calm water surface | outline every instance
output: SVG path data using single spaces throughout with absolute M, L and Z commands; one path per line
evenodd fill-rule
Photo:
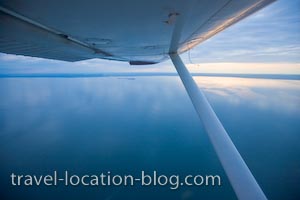
M 236 199 L 232 189 L 186 93 L 178 77 L 138 77 L 134 78 L 106 77 L 93 78 L 0 78 L 0 177 L 1 199 L 172 199 Z M 196 82 L 202 87 L 215 110 L 246 162 L 269 199 L 300 199 L 300 80 L 284 80 L 214 77 L 197 77 Z M 13 172 L 21 174 L 50 174 L 53 170 L 62 171 L 66 170 L 78 174 L 87 174 L 111 171 L 118 174 L 139 174 L 142 169 L 150 173 L 154 170 L 167 175 L 176 174 L 182 175 L 193 174 L 219 174 L 222 178 L 222 187 L 181 187 L 176 190 L 171 190 L 167 187 L 39 187 L 10 187 L 10 174 Z

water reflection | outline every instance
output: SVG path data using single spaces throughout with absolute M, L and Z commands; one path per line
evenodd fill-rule
M 126 79 L 115 77 L 79 78 L 74 79 L 50 78 L 20 79 L 16 78 L 0 79 L 1 100 L 0 105 L 0 141 L 1 177 L 0 186 L 6 191 L 5 195 L 10 198 L 30 198 L 55 199 L 63 197 L 77 199 L 87 198 L 94 199 L 235 199 L 233 191 L 205 134 L 189 99 L 178 77 L 139 77 Z M 300 176 L 299 117 L 300 90 L 299 81 L 204 77 L 199 77 L 195 80 L 204 90 L 227 130 L 267 195 L 271 199 L 297 199 Z M 222 187 L 208 188 L 184 187 L 172 192 L 167 188 L 126 188 L 122 187 L 100 188 L 35 188 L 15 188 L 8 186 L 10 172 L 29 173 L 44 173 L 54 170 L 67 170 L 77 173 L 94 173 L 105 171 L 123 172 L 136 174 L 143 170 L 156 170 L 168 174 L 220 174 L 223 178 Z
M 276 107 L 279 112 L 285 112 L 289 113 L 291 112 L 300 113 L 300 80 L 282 80 L 262 79 L 244 78 L 208 77 L 196 77 L 195 79 L 198 85 L 207 91 L 207 92 L 216 95 L 211 95 L 216 102 L 219 98 L 222 101 L 226 100 L 225 101 L 230 104 L 247 104 L 257 108 L 255 109 L 267 109 L 276 111 Z M 225 98 L 220 98 L 221 96 Z

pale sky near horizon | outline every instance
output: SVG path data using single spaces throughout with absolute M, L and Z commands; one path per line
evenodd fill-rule
M 192 72 L 235 73 L 268 73 L 291 74 L 300 74 L 300 0 L 279 0 L 260 11 L 227 29 L 199 45 L 181 56 Z M 88 72 L 88 73 L 115 72 L 171 72 L 175 71 L 171 62 L 168 61 L 158 64 L 146 66 L 131 66 L 127 63 L 95 59 L 77 62 L 73 63 L 21 56 L 10 55 L 0 53 L 0 74 L 13 73 L 73 73 Z

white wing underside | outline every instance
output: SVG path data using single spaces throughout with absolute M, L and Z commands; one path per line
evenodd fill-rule
M 94 58 L 98 58 L 131 62 L 131 64 L 150 64 L 160 62 L 168 58 L 172 50 L 181 53 L 186 51 L 268 4 L 274 0 L 184 0 L 153 0 L 149 1 L 137 0 L 92 0 L 78 1 L 66 0 L 62 1 L 54 0 L 49 1 L 31 0 L 24 1 L 20 0 L 0 0 L 0 52 L 67 61 L 76 61 Z M 180 17 L 183 22 L 180 28 L 180 35 L 176 37 L 172 36 Z M 176 46 L 172 47 L 172 38 L 177 39 Z

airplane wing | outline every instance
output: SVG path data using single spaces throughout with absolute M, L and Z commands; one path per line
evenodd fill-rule
M 151 64 L 160 62 L 169 58 L 169 54 L 173 51 L 180 54 L 190 49 L 240 20 L 272 2 L 273 0 L 158 0 L 145 1 L 141 0 L 88 0 L 82 1 L 64 0 L 60 1 L 56 0 L 47 1 L 35 0 L 0 0 L 0 52 L 21 55 L 68 61 L 76 61 L 94 58 L 126 61 L 132 64 Z M 173 34 L 180 17 L 182 19 L 180 35 L 175 38 Z M 172 48 L 172 41 L 176 38 L 176 46 Z

